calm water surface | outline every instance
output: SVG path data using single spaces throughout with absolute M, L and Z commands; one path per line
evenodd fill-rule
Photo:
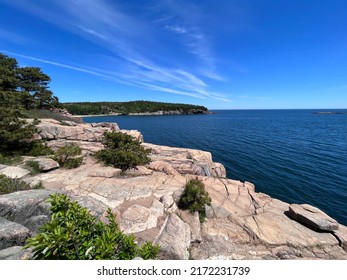
M 211 151 L 214 161 L 220 162 L 226 167 L 229 178 L 253 182 L 256 186 L 256 190 L 290 203 L 308 203 L 320 208 L 343 224 L 347 224 L 347 110 L 337 110 L 346 114 L 330 115 L 313 114 L 313 112 L 325 110 L 228 110 L 218 111 L 214 115 L 149 116 L 126 116 L 92 117 L 84 118 L 84 122 L 117 122 L 122 129 L 136 129 L 142 132 L 146 142 L 163 145 L 192 148 Z

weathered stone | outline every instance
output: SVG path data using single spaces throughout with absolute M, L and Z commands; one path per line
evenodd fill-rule
M 213 162 L 209 167 L 210 171 L 212 177 L 226 177 L 226 171 L 225 166 L 220 163 Z
M 147 176 L 152 174 L 153 172 L 154 171 L 147 168 L 144 166 L 137 166 L 136 168 L 130 169 L 126 171 L 126 175 L 129 176 Z
M 289 205 L 289 214 L 293 219 L 298 221 L 315 229 L 327 231 L 332 231 L 338 229 L 339 224 L 335 220 L 319 209 L 310 205 L 306 204 L 300 204 L 302 205 L 294 204 Z
M 121 216 L 120 227 L 125 233 L 132 233 L 139 232 L 153 228 L 157 226 L 157 222 L 158 218 L 164 214 L 164 208 L 163 204 L 158 201 L 159 200 L 154 199 L 150 207 L 148 208 L 138 204 L 134 204 L 125 210 Z
M 119 176 L 121 173 L 121 169 L 110 167 L 104 167 L 102 168 L 96 168 L 91 170 L 88 175 L 92 177 L 100 177 L 111 178 Z
M 33 161 L 38 163 L 40 171 L 46 172 L 49 171 L 56 169 L 60 167 L 59 163 L 50 158 L 44 157 L 39 157 L 35 158 L 27 158 L 26 162 L 27 161 Z
M 181 210 L 177 212 L 177 215 L 186 223 L 190 226 L 191 234 L 191 242 L 198 243 L 200 243 L 202 239 L 201 234 L 201 227 L 199 218 L 199 214 L 197 211 L 193 213 L 193 214 L 188 211 L 183 211 Z
M 17 223 L 9 221 L 1 217 L 0 218 L 0 249 L 4 249 L 10 247 L 20 245 L 24 245 L 25 240 L 29 237 L 30 233 L 29 229 Z
M 179 174 L 169 163 L 162 161 L 153 161 L 149 164 L 149 168 L 156 171 L 164 172 L 166 174 L 171 175 L 175 175 Z
M 69 195 L 69 197 L 72 201 L 76 201 L 80 205 L 88 209 L 92 215 L 98 218 L 101 218 L 105 216 L 108 207 L 105 204 L 98 200 L 90 196 L 81 196 Z
M 132 233 L 142 231 L 152 227 L 156 227 L 156 223 L 154 224 L 150 217 L 151 214 L 149 209 L 140 205 L 136 204 L 135 204 L 130 207 L 122 214 L 121 219 L 120 228 L 126 233 Z
M 31 252 L 31 250 L 29 249 L 23 249 L 23 247 L 21 246 L 12 246 L 14 247 L 9 247 L 0 251 L 0 260 L 25 260 L 29 259 Z
M 160 201 L 164 206 L 164 212 L 167 214 L 173 213 L 177 210 L 177 206 L 172 196 L 173 195 L 165 194 L 167 195 L 163 195 L 160 199 Z
M 49 205 L 46 201 L 50 195 L 55 192 L 51 190 L 39 189 L 41 190 L 33 190 L 21 191 L 8 194 L 0 196 L 0 216 L 4 217 L 9 220 L 25 225 L 35 216 L 45 215 L 49 215 Z
M 255 192 L 255 185 L 249 182 L 245 181 L 244 183 L 244 187 L 245 187 L 250 191 Z
M 189 250 L 191 239 L 190 227 L 184 222 L 175 214 L 170 214 L 163 226 L 163 229 L 157 238 L 155 242 L 160 245 L 161 249 L 160 254 L 161 258 L 165 259 L 169 259 L 173 260 L 178 259 L 184 260 L 189 258 Z
M 338 238 L 340 246 L 347 252 L 347 227 L 343 225 L 340 224 L 337 230 L 334 230 L 334 235 Z
M 10 178 L 22 178 L 26 176 L 31 172 L 23 168 L 15 166 L 8 166 L 0 170 L 0 175 L 4 175 Z

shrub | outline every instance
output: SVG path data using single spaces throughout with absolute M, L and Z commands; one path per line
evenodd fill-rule
M 55 158 L 62 167 L 70 169 L 72 168 L 76 168 L 82 164 L 83 159 L 82 157 L 78 157 L 76 156 L 81 155 L 82 151 L 80 147 L 78 145 L 71 143 L 70 143 L 58 149 L 55 153 Z
M 35 175 L 41 172 L 41 169 L 38 162 L 36 161 L 27 161 L 25 164 L 25 165 L 29 170 L 31 175 Z
M 34 142 L 32 147 L 28 153 L 26 154 L 29 156 L 46 156 L 51 155 L 54 153 L 52 149 L 45 144 L 39 141 L 35 141 L 37 142 Z
M 26 190 L 43 188 L 43 187 L 41 182 L 33 186 L 31 186 L 27 183 L 17 178 L 10 178 L 4 175 L 0 175 L 0 195 L 5 194 L 11 193 L 13 192 Z
M 141 146 L 140 142 L 134 139 L 132 136 L 118 132 L 109 132 L 105 134 L 105 139 L 104 141 L 105 149 L 97 152 L 96 155 L 97 159 L 101 161 L 105 164 L 121 169 L 123 173 L 130 168 L 135 168 L 139 165 L 144 165 L 149 163 L 150 159 L 148 155 L 150 151 Z
M 205 189 L 203 182 L 197 179 L 192 179 L 188 181 L 182 194 L 180 197 L 178 204 L 178 207 L 182 209 L 188 210 L 192 213 L 198 210 L 200 222 L 204 222 L 206 216 L 205 205 L 211 205 L 211 199 Z
M 39 229 L 39 234 L 27 240 L 25 248 L 33 248 L 33 259 L 70 260 L 114 259 L 127 260 L 132 259 L 139 256 L 145 259 L 156 257 L 160 246 L 154 246 L 148 242 L 140 247 L 135 242 L 134 236 L 123 234 L 119 229 L 112 214 L 110 209 L 108 209 L 108 224 L 105 224 L 93 217 L 87 209 L 82 207 L 76 202 L 72 202 L 63 194 L 55 194 L 50 197 L 51 209 L 51 221 Z

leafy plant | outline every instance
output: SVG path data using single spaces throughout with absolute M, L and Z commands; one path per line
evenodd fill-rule
M 0 195 L 5 194 L 11 193 L 13 192 L 26 190 L 43 188 L 42 184 L 41 182 L 33 186 L 31 186 L 27 183 L 18 178 L 10 178 L 4 175 L 0 175 Z
M 27 240 L 25 248 L 33 248 L 33 259 L 68 260 L 116 259 L 125 260 L 132 259 L 139 256 L 145 259 L 156 257 L 160 246 L 155 246 L 148 242 L 141 247 L 136 244 L 134 236 L 123 234 L 119 229 L 112 214 L 110 209 L 108 209 L 108 224 L 105 224 L 93 217 L 87 209 L 82 207 L 76 202 L 71 202 L 69 198 L 63 194 L 54 194 L 50 197 L 51 209 L 51 221 L 39 229 L 39 234 Z
M 192 213 L 198 210 L 200 222 L 204 222 L 206 215 L 205 205 L 211 205 L 211 199 L 205 189 L 203 182 L 197 179 L 192 179 L 188 181 L 183 192 L 180 197 L 178 204 L 178 207 L 182 209 L 188 210 Z
M 55 158 L 62 167 L 70 169 L 72 168 L 76 168 L 81 165 L 82 161 L 83 161 L 83 157 L 78 157 L 76 156 L 81 155 L 82 151 L 80 147 L 77 145 L 73 143 L 69 143 L 64 146 L 58 149 L 55 153 Z
M 123 173 L 127 170 L 131 168 L 135 168 L 139 165 L 144 165 L 149 163 L 150 159 L 148 155 L 150 151 L 141 146 L 140 142 L 134 139 L 132 136 L 118 132 L 109 132 L 105 134 L 105 139 L 104 141 L 105 149 L 99 151 L 95 154 L 96 158 L 103 162 L 104 164 L 113 166 L 121 169 Z
M 30 150 L 27 154 L 27 155 L 32 156 L 46 156 L 51 155 L 54 153 L 53 150 L 44 143 L 43 143 L 40 141 L 35 141 L 33 144 L 32 148 Z

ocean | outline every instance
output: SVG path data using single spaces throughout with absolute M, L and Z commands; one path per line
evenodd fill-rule
M 347 225 L 347 110 L 214 110 L 215 114 L 205 115 L 147 116 L 108 116 L 83 118 L 86 123 L 99 122 L 115 122 L 123 129 L 136 129 L 142 132 L 145 142 L 163 145 L 198 149 L 212 152 L 213 161 L 222 163 L 226 168 L 228 178 L 251 182 L 255 184 L 257 192 L 261 192 L 289 203 L 307 203 L 319 208 L 342 224 Z M 337 111 L 345 114 L 313 114 L 321 111 Z

